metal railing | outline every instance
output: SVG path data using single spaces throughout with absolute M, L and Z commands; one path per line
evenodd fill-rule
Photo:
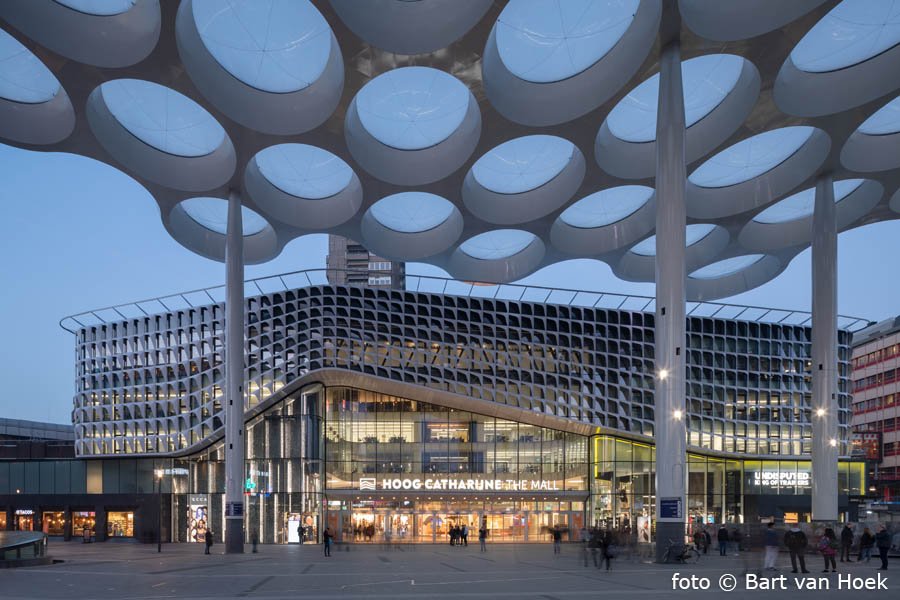
M 643 312 L 655 312 L 655 297 L 510 283 L 502 284 L 462 281 L 439 276 L 406 274 L 405 279 L 405 290 L 415 292 L 525 302 Z M 225 303 L 225 284 L 204 288 L 86 311 L 61 318 L 59 323 L 62 328 L 74 334 L 80 329 L 161 314 Z M 737 305 L 715 302 L 687 302 L 687 316 L 718 318 L 765 323 L 805 326 L 811 323 L 811 312 L 757 306 Z M 322 285 L 334 285 L 329 280 L 329 275 L 344 272 L 359 275 L 361 270 L 317 268 L 251 279 L 244 281 L 246 298 Z M 838 328 L 854 332 L 868 326 L 871 320 L 849 316 L 838 316 Z M 338 284 L 357 287 L 370 287 L 365 283 L 350 282 Z

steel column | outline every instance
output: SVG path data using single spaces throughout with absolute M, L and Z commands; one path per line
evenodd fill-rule
M 837 478 L 839 449 L 839 410 L 837 389 L 837 240 L 833 178 L 830 173 L 817 178 L 813 220 L 812 253 L 812 402 L 811 410 L 812 436 L 812 519 L 816 521 L 836 521 L 838 517 L 838 483 Z
M 656 281 L 655 348 L 656 365 L 655 384 L 655 401 L 657 560 L 663 560 L 668 540 L 682 542 L 685 531 L 686 437 L 684 395 L 685 381 L 685 248 L 686 211 L 685 119 L 681 66 L 680 44 L 677 39 L 665 44 L 661 50 L 657 132 L 656 191 L 657 198 L 655 275 Z M 678 508 L 674 515 L 668 510 L 673 507 Z
M 244 499 L 243 492 L 244 470 L 244 405 L 243 394 L 244 358 L 244 278 L 241 200 L 239 192 L 233 190 L 229 193 L 226 244 L 226 271 L 225 372 L 225 462 L 226 478 L 225 501 L 226 514 L 224 540 L 226 553 L 242 553 L 244 544 Z

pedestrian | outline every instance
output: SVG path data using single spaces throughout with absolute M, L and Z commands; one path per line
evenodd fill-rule
M 739 554 L 741 547 L 742 538 L 742 534 L 736 526 L 732 531 L 730 538 L 732 543 L 734 547 L 735 556 L 739 556 Z
M 451 525 L 448 530 L 449 540 L 450 545 L 452 546 L 456 545 L 456 536 L 457 534 L 455 525 Z
M 723 522 L 717 533 L 717 539 L 720 556 L 727 556 L 727 551 L 729 540 L 729 534 Z
M 827 573 L 830 564 L 832 573 L 836 572 L 836 565 L 834 557 L 839 546 L 834 530 L 829 527 L 824 532 L 819 541 L 818 549 L 822 554 L 824 558 L 824 568 L 823 573 Z
M 609 571 L 611 567 L 611 560 L 613 557 L 615 541 L 612 531 L 608 530 L 603 533 L 600 539 L 600 553 L 601 563 L 605 562 L 606 567 L 606 571 Z
M 778 534 L 774 528 L 774 522 L 769 522 L 765 532 L 765 549 L 764 570 L 773 571 L 777 570 L 775 566 L 777 561 L 779 546 Z
M 864 557 L 867 564 L 871 559 L 871 554 L 875 539 L 868 527 L 864 527 L 860 540 L 858 560 L 856 561 L 861 562 Z
M 784 542 L 789 551 L 792 567 L 792 573 L 797 573 L 797 563 L 799 562 L 800 568 L 802 573 L 809 573 L 805 564 L 805 553 L 808 543 L 807 537 L 799 528 L 798 524 L 794 524 L 785 535 Z
M 329 557 L 331 556 L 331 547 L 332 543 L 333 535 L 330 528 L 326 528 L 323 533 L 324 556 Z
M 463 523 L 460 533 L 462 540 L 464 546 L 467 547 L 468 528 L 467 524 Z
M 891 546 L 891 537 L 883 524 L 880 524 L 874 540 L 879 552 L 882 565 L 878 570 L 887 570 L 888 566 L 888 552 Z
M 210 549 L 213 544 L 213 535 L 211 529 L 207 529 L 204 536 L 205 548 L 205 554 L 208 555 L 210 554 Z
M 703 532 L 701 529 L 697 529 L 692 536 L 694 544 L 698 551 L 702 552 L 703 544 L 704 546 L 705 537 Z
M 852 530 L 846 522 L 841 531 L 840 538 L 840 562 L 853 562 L 850 557 L 850 553 L 854 537 Z
M 711 545 L 712 538 L 709 532 L 708 528 L 704 528 L 704 542 L 705 540 L 703 551 L 704 554 L 707 554 L 708 550 Z
M 602 534 L 598 527 L 592 530 L 588 545 L 591 555 L 594 567 L 599 568 L 601 561 L 598 561 L 598 554 L 601 546 Z
M 480 552 L 486 552 L 486 540 L 488 532 L 485 524 L 482 524 L 478 532 L 478 537 L 480 545 Z
M 561 531 L 558 526 L 551 529 L 553 544 L 553 550 L 555 556 L 561 553 Z

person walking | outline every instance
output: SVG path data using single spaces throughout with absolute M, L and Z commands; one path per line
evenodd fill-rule
M 213 535 L 211 529 L 207 529 L 204 535 L 205 549 L 205 554 L 208 555 L 210 554 L 210 549 L 213 544 Z
M 704 536 L 704 543 L 703 554 L 707 554 L 708 550 L 711 545 L 712 538 L 708 528 L 704 528 L 703 532 Z
M 841 531 L 840 538 L 840 562 L 853 562 L 850 557 L 850 553 L 854 537 L 852 530 L 846 522 Z
M 765 538 L 764 542 L 765 548 L 764 569 L 768 571 L 776 571 L 776 564 L 778 555 L 779 545 L 778 535 L 774 527 L 774 522 L 769 522 L 765 532 Z
M 727 556 L 727 551 L 729 540 L 729 534 L 724 524 L 722 524 L 719 529 L 717 533 L 717 539 L 720 555 L 721 556 Z
M 329 557 L 331 556 L 331 550 L 333 535 L 330 528 L 326 528 L 323 533 L 324 556 Z
M 829 527 L 824 532 L 819 541 L 818 549 L 822 554 L 824 558 L 824 568 L 823 573 L 827 573 L 830 564 L 832 573 L 836 572 L 836 565 L 834 557 L 839 546 L 834 530 Z
M 879 552 L 880 558 L 882 563 L 878 570 L 887 570 L 888 566 L 888 553 L 891 546 L 891 537 L 887 531 L 885 525 L 880 524 L 874 540 Z
M 861 562 L 864 557 L 867 564 L 871 559 L 871 554 L 875 539 L 868 527 L 864 527 L 864 529 L 860 539 L 859 552 L 857 562 Z
M 600 561 L 601 563 L 605 562 L 606 567 L 606 571 L 609 571 L 611 567 L 611 560 L 613 557 L 613 548 L 615 541 L 612 531 L 607 530 L 601 535 L 599 544 L 600 546 Z
M 467 524 L 464 523 L 461 529 L 460 534 L 462 539 L 463 545 L 463 546 L 467 547 L 468 528 Z
M 480 545 L 480 552 L 486 552 L 486 546 L 487 530 L 486 525 L 483 524 L 479 529 L 478 533 L 478 537 Z
M 561 538 L 562 536 L 559 527 L 554 527 L 551 531 L 552 535 L 553 545 L 553 550 L 555 556 L 561 553 Z
M 808 543 L 806 535 L 800 530 L 798 525 L 794 524 L 785 535 L 784 542 L 789 551 L 792 567 L 792 573 L 797 573 L 797 563 L 799 562 L 800 568 L 802 573 L 809 573 L 805 564 L 805 553 Z
M 732 531 L 730 537 L 732 543 L 734 547 L 735 556 L 739 556 L 739 554 L 741 547 L 742 538 L 742 534 L 736 526 Z

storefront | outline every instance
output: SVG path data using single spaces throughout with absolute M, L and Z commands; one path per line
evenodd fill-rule
M 41 521 L 42 531 L 46 534 L 52 536 L 61 536 L 65 535 L 65 527 L 66 523 L 65 518 L 65 512 L 56 510 L 54 511 L 48 511 L 46 510 L 42 512 Z
M 107 511 L 107 537 L 112 538 L 129 538 L 134 537 L 134 510 L 127 510 L 125 511 Z
M 552 528 L 564 529 L 566 537 L 584 526 L 588 492 L 588 440 L 585 436 L 352 388 L 335 387 L 327 389 L 325 421 L 326 523 L 341 541 L 362 543 L 386 541 L 430 543 L 447 541 L 450 527 L 464 525 L 475 533 L 484 524 L 492 542 L 550 542 Z
M 16 509 L 14 515 L 14 529 L 18 531 L 34 531 L 35 510 L 31 509 Z
M 72 511 L 72 526 L 71 535 L 80 539 L 89 539 L 95 535 L 96 514 L 94 511 L 78 510 Z M 84 534 L 87 529 L 88 535 Z

